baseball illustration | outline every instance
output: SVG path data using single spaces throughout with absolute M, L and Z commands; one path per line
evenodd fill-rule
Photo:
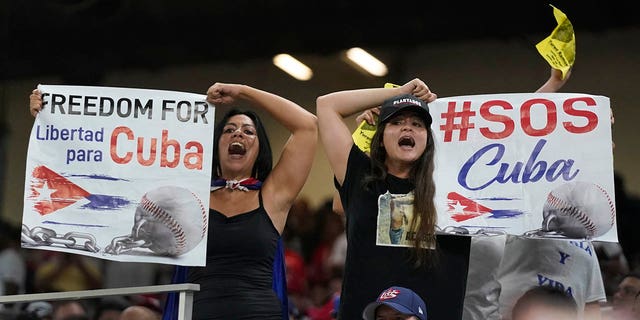
M 193 249 L 206 235 L 208 222 L 208 210 L 194 193 L 185 188 L 174 186 L 161 186 L 144 194 L 135 212 L 135 222 L 131 233 L 134 239 L 143 240 L 148 244 L 148 248 L 158 255 L 179 256 Z
M 543 208 L 543 216 L 542 231 L 554 231 L 567 237 L 581 239 L 585 238 L 589 239 L 601 236 L 610 230 L 613 226 L 616 220 L 616 213 L 614 201 L 604 189 L 598 185 L 590 182 L 574 181 L 559 186 L 551 191 L 548 195 Z

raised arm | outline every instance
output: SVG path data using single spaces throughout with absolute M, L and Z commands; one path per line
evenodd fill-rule
M 550 76 L 548 80 L 539 88 L 535 92 L 548 93 L 556 92 L 564 86 L 570 77 L 572 68 L 571 70 L 570 68 L 563 80 L 562 76 L 562 72 L 557 69 L 551 68 Z
M 245 85 L 235 84 L 216 83 L 210 87 L 207 93 L 207 100 L 215 105 L 233 103 L 237 98 L 248 102 L 255 107 L 265 111 L 292 133 L 285 144 L 280 157 L 269 176 L 263 184 L 262 190 L 266 206 L 269 201 L 273 213 L 279 212 L 284 214 L 284 219 L 290 207 L 304 185 L 309 174 L 314 159 L 317 146 L 317 135 L 318 129 L 316 116 L 306 110 L 297 104 L 280 96 Z
M 563 80 L 562 76 L 562 72 L 557 69 L 551 68 L 550 77 L 536 92 L 546 93 L 550 93 L 559 91 L 566 83 L 570 77 L 572 69 L 569 70 Z M 601 319 L 600 305 L 598 301 L 585 302 L 584 313 L 584 319 L 592 320 Z M 611 122 L 613 125 L 613 116 L 611 113 Z
M 336 179 L 341 185 L 344 179 L 349 152 L 354 142 L 349 128 L 343 119 L 352 115 L 380 105 L 387 99 L 398 95 L 410 93 L 427 102 L 431 102 L 437 98 L 436 94 L 432 93 L 423 81 L 416 78 L 397 88 L 370 88 L 340 91 L 331 93 L 318 97 L 316 101 L 320 138 Z

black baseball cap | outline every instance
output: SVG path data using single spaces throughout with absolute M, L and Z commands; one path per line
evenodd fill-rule
M 424 120 L 426 125 L 430 126 L 432 122 L 432 118 L 429 112 L 427 103 L 411 94 L 402 94 L 404 95 L 395 96 L 384 101 L 381 106 L 379 119 L 381 123 L 385 122 L 399 112 L 406 110 L 413 110 Z

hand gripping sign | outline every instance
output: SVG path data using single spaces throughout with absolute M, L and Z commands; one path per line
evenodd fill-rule
M 148 262 L 198 266 L 205 265 L 207 229 L 213 138 L 214 108 L 206 102 L 204 95 L 171 91 L 109 87 L 47 86 L 38 86 L 43 93 L 43 108 L 36 117 L 30 138 L 25 179 L 25 202 L 23 214 L 23 247 L 72 252 L 110 260 Z

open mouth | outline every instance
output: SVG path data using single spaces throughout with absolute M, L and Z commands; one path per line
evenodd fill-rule
M 230 155 L 244 155 L 246 152 L 245 146 L 238 142 L 234 142 L 229 145 L 228 151 Z
M 415 146 L 415 141 L 412 137 L 407 136 L 401 137 L 397 144 L 402 147 L 404 146 L 413 147 Z

